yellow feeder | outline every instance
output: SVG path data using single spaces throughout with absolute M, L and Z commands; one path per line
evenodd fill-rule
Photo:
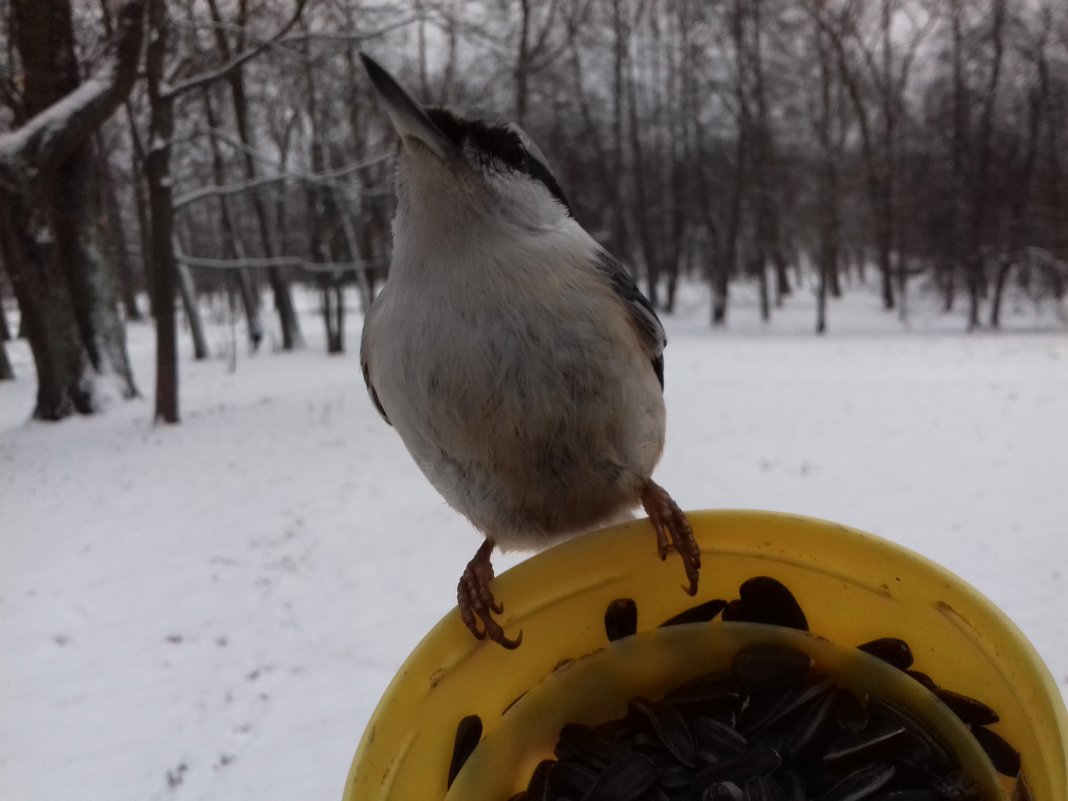
M 536 762 L 550 754 L 558 729 L 566 721 L 593 723 L 621 716 L 627 697 L 652 697 L 726 663 L 738 647 L 775 638 L 807 651 L 843 684 L 911 707 L 957 751 L 965 768 L 985 782 L 993 782 L 990 764 L 945 707 L 911 679 L 850 647 L 880 637 L 898 637 L 910 643 L 916 666 L 944 687 L 981 700 L 999 712 L 1000 722 L 991 727 L 1022 753 L 1022 768 L 1034 801 L 1062 801 L 1068 797 L 1068 715 L 1052 677 L 1026 638 L 996 606 L 954 575 L 918 555 L 872 535 L 825 521 L 765 512 L 707 511 L 688 514 L 703 553 L 700 592 L 694 599 L 681 589 L 684 577 L 676 555 L 660 562 L 649 522 L 639 520 L 578 538 L 539 554 L 498 577 L 493 593 L 506 607 L 501 621 L 511 636 L 523 629 L 524 642 L 515 652 L 473 639 L 455 609 L 433 628 L 399 670 L 373 714 L 357 750 L 344 790 L 344 801 L 501 801 L 524 788 Z M 759 574 L 778 579 L 790 589 L 804 610 L 814 636 L 766 626 L 715 622 L 657 629 L 664 620 L 707 599 L 736 597 L 740 583 Z M 476 714 L 483 723 L 483 739 L 449 790 L 446 783 L 458 722 Z M 638 610 L 637 635 L 609 643 L 603 618 L 609 603 L 620 598 L 633 599 Z

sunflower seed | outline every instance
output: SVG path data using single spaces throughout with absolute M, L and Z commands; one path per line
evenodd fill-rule
M 818 801 L 857 801 L 868 798 L 873 795 L 890 781 L 896 772 L 893 764 L 886 762 L 877 762 L 860 769 L 846 776 L 819 797 Z
M 582 797 L 583 801 L 637 801 L 659 778 L 660 773 L 649 759 L 640 755 L 632 755 L 623 758 L 613 763 L 595 780 Z
M 722 781 L 708 786 L 700 796 L 694 795 L 695 798 L 699 797 L 703 801 L 743 801 L 744 797 L 744 793 L 743 789 L 733 782 L 727 781 Z
M 801 683 L 807 675 L 812 665 L 812 658 L 801 652 L 782 648 L 765 646 L 756 646 L 741 651 L 733 658 L 730 672 L 740 687 L 749 692 L 766 692 Z
M 858 646 L 857 648 L 901 670 L 907 670 L 913 663 L 913 655 L 910 648 L 906 642 L 900 639 L 889 637 L 873 640 Z
M 627 707 L 631 712 L 647 721 L 651 726 L 653 731 L 668 752 L 674 756 L 679 762 L 692 767 L 697 765 L 697 747 L 694 737 L 681 713 L 669 702 L 649 702 L 642 699 L 633 699 Z
M 967 724 L 986 725 L 998 722 L 1000 718 L 995 711 L 985 704 L 973 698 L 941 688 L 933 689 L 934 694 L 954 712 L 960 720 Z
M 746 781 L 744 787 L 744 801 L 786 801 L 786 797 L 782 789 L 776 781 L 766 776 L 758 776 Z
M 749 622 L 754 622 L 781 626 L 808 631 L 809 627 L 806 617 L 796 599 L 787 587 L 780 582 L 768 576 L 757 576 L 747 580 L 739 588 L 740 599 Z
M 989 757 L 995 768 L 1001 774 L 1012 777 L 1016 776 L 1020 772 L 1021 762 L 1020 753 L 1013 748 L 1006 740 L 996 733 L 981 726 L 971 726 L 972 734 Z
M 743 735 L 724 723 L 714 718 L 697 718 L 693 724 L 693 732 L 696 738 L 701 759 L 710 763 L 736 756 L 744 751 L 748 741 Z
M 824 754 L 823 759 L 828 762 L 859 758 L 870 758 L 877 755 L 887 755 L 887 744 L 899 737 L 906 731 L 905 726 L 882 723 L 876 723 L 861 731 L 844 735 L 835 739 Z
M 604 624 L 606 635 L 609 641 L 615 641 L 637 633 L 637 607 L 633 599 L 627 598 L 612 600 L 607 606 L 604 617 Z
M 724 599 L 713 599 L 685 610 L 669 618 L 659 625 L 665 627 L 683 624 L 712 621 L 728 605 Z
M 483 729 L 482 720 L 476 715 L 470 715 L 461 719 L 457 726 L 452 754 L 447 779 L 447 786 L 451 786 L 457 775 L 480 741 Z

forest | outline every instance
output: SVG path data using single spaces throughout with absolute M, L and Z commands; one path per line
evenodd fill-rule
M 631 270 L 658 311 L 671 315 L 681 280 L 707 284 L 709 330 L 730 324 L 739 287 L 754 291 L 764 321 L 794 292 L 815 296 L 814 333 L 833 331 L 834 303 L 847 285 L 875 286 L 882 312 L 906 320 L 917 297 L 934 298 L 945 312 L 964 310 L 967 330 L 998 329 L 1010 290 L 1039 303 L 1062 302 L 1068 280 L 1068 5 L 1059 0 L 118 0 L 9 0 L 0 10 L 0 377 L 14 377 L 4 342 L 26 337 L 38 378 L 34 417 L 48 421 L 98 411 L 101 397 L 152 395 L 157 421 L 180 421 L 178 336 L 190 336 L 195 359 L 209 358 L 203 317 L 228 314 L 250 351 L 305 347 L 294 294 L 316 297 L 329 353 L 353 349 L 360 318 L 389 274 L 393 133 L 358 62 L 363 50 L 395 72 L 421 101 L 505 117 L 520 123 L 547 154 L 579 221 Z M 133 376 L 124 340 L 129 324 L 155 326 L 156 376 Z

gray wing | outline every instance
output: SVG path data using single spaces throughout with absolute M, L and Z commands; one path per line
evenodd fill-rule
M 652 365 L 662 389 L 664 385 L 664 366 L 663 351 L 666 345 L 666 335 L 662 325 L 651 304 L 640 290 L 631 276 L 619 262 L 608 251 L 601 250 L 598 255 L 600 268 L 609 280 L 612 288 L 625 303 L 637 331 L 650 354 Z
M 380 401 L 371 381 L 368 363 L 361 355 L 361 372 L 370 397 L 373 404 L 381 416 L 388 424 L 392 425 Z
M 361 372 L 372 403 L 382 417 L 388 424 L 392 425 L 380 401 L 371 379 L 368 352 L 369 348 L 368 333 L 372 318 L 377 310 L 377 306 L 373 304 L 365 319 L 361 338 L 360 357 Z

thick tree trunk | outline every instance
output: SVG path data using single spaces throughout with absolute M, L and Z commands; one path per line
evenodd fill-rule
M 34 417 L 56 421 L 75 411 L 90 413 L 98 407 L 94 384 L 97 372 L 116 378 L 121 395 L 135 395 L 121 324 L 110 288 L 110 278 L 100 256 L 90 173 L 92 161 L 88 143 L 93 133 L 124 99 L 135 80 L 142 35 L 142 2 L 134 0 L 122 7 L 116 48 L 92 80 L 80 85 L 74 52 L 70 4 L 64 0 L 41 2 L 21 0 L 16 9 L 16 42 L 22 60 L 26 118 L 15 132 L 0 136 L 0 246 L 17 296 L 37 369 L 38 391 Z
M 38 419 L 56 421 L 76 412 L 87 414 L 93 411 L 91 367 L 80 338 L 64 276 L 51 250 L 32 231 L 41 230 L 42 222 L 34 223 L 21 197 L 3 189 L 0 182 L 0 246 L 21 311 L 20 327 L 24 327 L 34 360 L 37 376 L 37 393 L 33 416 Z
M 138 395 L 127 354 L 123 324 L 119 315 L 110 270 L 104 259 L 97 222 L 100 216 L 97 195 L 93 187 L 94 169 L 92 148 L 87 140 L 58 170 L 49 201 L 51 226 L 55 239 L 56 255 L 63 267 L 77 325 L 91 364 L 96 373 L 112 380 L 122 397 L 130 398 Z

